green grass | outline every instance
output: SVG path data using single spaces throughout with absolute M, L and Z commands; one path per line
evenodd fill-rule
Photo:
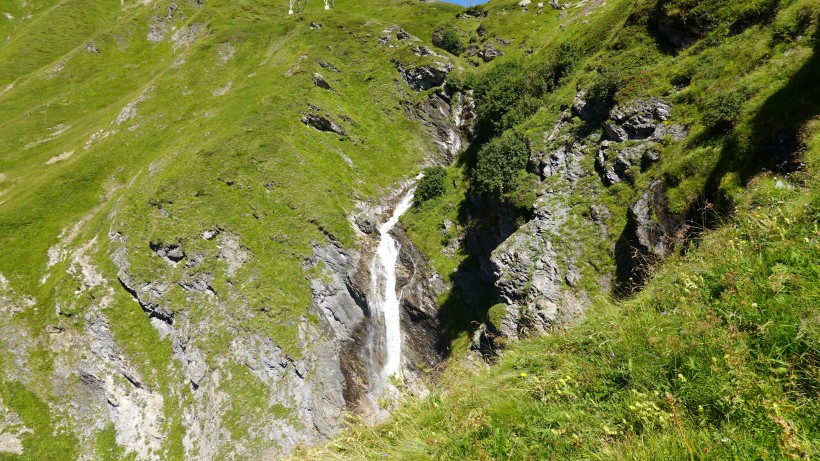
M 58 405 L 48 386 L 51 372 L 46 327 L 55 325 L 83 335 L 85 317 L 112 288 L 115 296 L 104 312 L 119 349 L 139 371 L 146 384 L 165 396 L 169 458 L 183 458 L 181 413 L 191 403 L 180 362 L 174 359 L 170 339 L 162 340 L 143 311 L 119 285 L 111 254 L 125 248 L 129 272 L 137 283 L 165 278 L 172 286 L 163 301 L 195 324 L 232 325 L 200 332 L 192 344 L 204 352 L 213 367 L 229 356 L 233 330 L 269 337 L 291 357 L 303 355 L 297 325 L 312 303 L 308 276 L 301 268 L 314 243 L 326 244 L 329 236 L 350 247 L 355 236 L 347 218 L 358 200 L 381 197 L 387 188 L 416 171 L 434 147 L 419 124 L 405 116 L 401 101 L 408 89 L 393 84 L 397 74 L 391 59 L 422 63 L 404 44 L 397 48 L 376 46 L 380 32 L 395 23 L 428 41 L 436 24 L 459 9 L 452 5 L 418 5 L 400 1 L 359 2 L 339 1 L 333 13 L 313 4 L 304 15 L 289 17 L 280 5 L 245 0 L 222 5 L 209 3 L 198 9 L 190 2 L 180 2 L 170 21 L 177 30 L 200 23 L 204 26 L 193 45 L 174 48 L 169 35 L 158 45 L 146 39 L 149 24 L 168 14 L 167 4 L 85 5 L 72 1 L 25 6 L 5 2 L 0 7 L 14 16 L 15 22 L 0 16 L 0 56 L 0 238 L 0 270 L 18 297 L 33 296 L 38 306 L 16 316 L 31 338 L 43 338 L 27 366 L 33 374 L 23 387 L 43 401 Z M 191 296 L 176 284 L 184 274 L 153 255 L 151 242 L 180 242 L 188 255 L 202 254 L 207 260 L 193 272 L 214 274 L 212 285 L 222 301 L 216 306 L 204 297 Z M 70 252 L 94 238 L 98 241 L 87 253 L 107 282 L 94 290 L 75 296 L 80 280 L 67 274 L 68 260 L 47 268 L 48 250 L 58 243 Z M 215 241 L 202 240 L 201 232 L 213 229 L 236 237 L 249 256 L 237 273 L 229 276 Z M 338 120 L 347 115 L 348 140 L 305 127 L 299 119 L 312 103 Z M 269 418 L 288 420 L 288 408 L 273 407 L 267 411 L 228 416 L 238 439 Z M 254 377 L 235 374 L 243 383 L 226 389 L 234 398 L 254 405 L 274 393 Z M 101 456 L 119 456 L 110 434 L 102 432 L 95 441 L 74 441 L 83 447 L 98 444 Z M 119 125 L 116 120 L 125 106 L 135 102 L 137 115 Z M 313 87 L 312 72 L 321 72 L 335 91 Z M 223 62 L 218 52 L 228 42 L 235 50 L 234 58 Z M 329 60 L 340 73 L 319 67 L 317 60 Z M 86 52 L 85 45 L 92 39 L 99 53 Z M 310 21 L 322 22 L 322 30 L 310 30 Z M 8 368 L 6 380 L 16 375 Z
M 60 424 L 57 415 L 53 414 L 47 403 L 42 400 L 35 394 L 27 389 L 25 385 L 18 381 L 10 381 L 0 384 L 0 396 L 7 407 L 18 415 L 23 425 L 31 431 L 22 436 L 22 442 L 24 450 L 22 455 L 0 454 L 3 459 L 19 461 L 32 460 L 42 460 L 53 461 L 77 459 L 77 440 L 68 427 Z

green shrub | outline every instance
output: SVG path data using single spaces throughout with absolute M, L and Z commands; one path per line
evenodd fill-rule
M 720 130 L 725 130 L 730 128 L 734 125 L 738 118 L 744 102 L 747 98 L 746 92 L 741 90 L 718 93 L 706 100 L 702 109 L 702 123 L 707 129 Z
M 515 61 L 504 61 L 478 77 L 473 79 L 471 85 L 474 89 L 475 102 L 477 115 L 476 119 L 477 131 L 482 132 L 500 132 L 506 127 L 503 123 L 503 118 L 505 114 L 517 106 L 524 95 L 528 93 L 528 80 L 525 68 L 519 63 Z
M 419 182 L 414 195 L 414 204 L 418 206 L 427 201 L 440 196 L 444 194 L 446 189 L 447 172 L 446 169 L 440 166 L 432 166 L 424 170 L 424 175 Z
M 773 39 L 777 42 L 793 41 L 799 36 L 805 34 L 808 30 L 812 23 L 817 21 L 819 12 L 816 6 L 802 5 L 799 7 L 785 12 L 774 25 Z
M 582 57 L 582 53 L 580 47 L 573 42 L 563 42 L 555 53 L 552 64 L 552 72 L 553 82 L 556 86 L 562 83 L 566 78 L 574 69 Z
M 587 100 L 593 103 L 601 103 L 610 104 L 623 83 L 623 79 L 621 71 L 617 68 L 613 67 L 608 67 L 600 69 L 586 93 Z
M 463 53 L 465 49 L 465 47 L 457 31 L 452 27 L 446 27 L 440 31 L 441 37 L 441 48 L 449 52 L 454 55 L 459 55 Z
M 710 1 L 694 0 L 660 0 L 658 4 L 659 22 L 680 32 L 688 34 L 695 38 L 699 38 L 714 30 L 724 34 L 736 34 L 741 32 L 750 25 L 762 22 L 772 17 L 780 2 L 771 0 L 714 0 Z
M 515 132 L 507 131 L 500 137 L 494 139 L 481 148 L 477 155 L 476 163 L 471 172 L 472 176 L 473 186 L 477 192 L 489 195 L 496 199 L 501 199 L 502 195 L 513 190 L 514 182 L 520 171 L 526 167 L 529 155 L 526 143 Z
M 536 191 L 539 179 L 535 174 L 530 173 L 525 170 L 519 170 L 511 183 L 509 191 L 503 195 L 503 201 L 508 204 L 520 210 L 529 210 L 537 198 Z

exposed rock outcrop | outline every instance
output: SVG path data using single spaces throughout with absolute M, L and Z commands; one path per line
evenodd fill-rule
M 663 260 L 672 254 L 674 250 L 686 242 L 698 229 L 691 224 L 696 215 L 707 210 L 696 210 L 692 207 L 683 213 L 671 213 L 667 205 L 665 188 L 661 181 L 655 180 L 643 192 L 640 199 L 629 208 L 627 224 L 615 248 L 618 271 L 618 283 L 625 292 L 642 284 L 647 274 L 647 270 L 655 263 Z
M 313 76 L 313 81 L 314 85 L 320 88 L 327 90 L 332 90 L 331 86 L 329 84 L 320 73 L 314 73 Z
M 678 141 L 687 135 L 686 129 L 682 126 L 669 123 L 671 117 L 669 104 L 657 97 L 635 101 L 626 105 L 613 108 L 603 122 L 604 132 L 607 139 L 601 143 L 595 159 L 595 165 L 604 183 L 610 185 L 626 180 L 631 181 L 630 167 L 637 166 L 645 169 L 660 159 L 661 142 L 668 136 Z M 593 120 L 601 113 L 600 109 L 590 105 L 583 100 L 583 94 L 576 98 L 573 108 L 574 113 L 584 120 Z
M 471 92 L 465 93 L 457 92 L 446 85 L 430 94 L 428 98 L 410 107 L 411 114 L 417 118 L 428 127 L 432 138 L 437 146 L 441 164 L 450 164 L 454 159 L 456 154 L 466 145 L 468 140 L 472 138 L 473 123 L 475 118 L 475 110 Z
M 587 103 L 582 93 L 577 96 L 571 109 L 565 112 L 550 132 L 546 132 L 541 147 L 532 147 L 528 169 L 539 176 L 542 181 L 530 220 L 521 226 L 490 254 L 484 279 L 493 283 L 507 313 L 495 316 L 498 324 L 478 336 L 478 342 L 487 341 L 493 334 L 515 338 L 534 332 L 544 332 L 577 319 L 589 304 L 588 295 L 583 288 L 585 278 L 599 277 L 585 283 L 605 287 L 610 285 L 608 272 L 584 273 L 582 267 L 593 242 L 609 241 L 605 207 L 595 203 L 600 188 L 621 181 L 631 181 L 631 167 L 647 168 L 659 159 L 660 143 L 667 135 L 679 140 L 687 134 L 684 128 L 671 122 L 671 107 L 667 102 L 656 98 L 637 100 L 610 110 Z M 629 210 L 629 235 L 625 235 L 614 252 L 619 253 L 617 267 L 628 267 L 628 272 L 637 267 L 630 252 L 621 255 L 620 247 L 629 246 L 655 258 L 664 258 L 682 240 L 684 218 L 667 212 L 663 187 L 656 181 L 645 192 L 642 198 Z M 579 132 L 572 127 L 575 116 L 602 128 L 600 132 Z M 597 184 L 582 180 L 595 174 L 583 160 L 594 155 L 596 169 L 601 182 Z M 570 198 L 579 193 L 592 203 L 580 213 Z M 601 252 L 613 252 L 612 248 L 600 248 Z M 586 235 L 587 243 L 579 244 Z
M 309 105 L 309 113 L 303 113 L 301 120 L 304 124 L 320 131 L 335 133 L 343 137 L 347 137 L 347 133 L 344 128 L 321 109 L 311 105 Z
M 428 90 L 435 87 L 439 87 L 443 85 L 446 78 L 452 69 L 452 66 L 448 63 L 437 63 L 426 66 L 415 66 L 407 67 L 399 61 L 393 61 L 402 78 L 413 90 L 418 91 Z

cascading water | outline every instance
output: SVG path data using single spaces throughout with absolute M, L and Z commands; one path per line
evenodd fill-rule
M 371 395 L 378 398 L 382 395 L 391 378 L 401 379 L 402 340 L 400 318 L 400 295 L 396 289 L 396 266 L 398 262 L 400 245 L 389 233 L 398 222 L 400 217 L 412 206 L 415 189 L 411 189 L 397 205 L 390 219 L 378 227 L 381 238 L 371 266 L 371 281 L 370 294 L 368 298 L 372 319 L 369 342 L 371 361 L 374 367 L 381 363 L 381 369 L 375 373 Z

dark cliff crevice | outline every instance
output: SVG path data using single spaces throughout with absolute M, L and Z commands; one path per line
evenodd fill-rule
M 144 302 L 140 297 L 137 291 L 133 288 L 129 286 L 121 276 L 118 276 L 118 280 L 122 288 L 139 304 L 143 311 L 147 314 L 149 318 L 154 318 L 159 320 L 172 327 L 174 323 L 174 318 L 173 313 L 166 313 L 153 304 Z

